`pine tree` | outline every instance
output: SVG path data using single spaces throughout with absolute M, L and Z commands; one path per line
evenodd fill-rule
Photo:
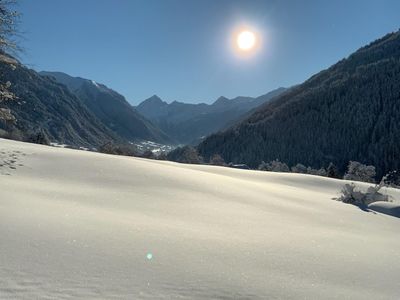
M 327 169 L 327 177 L 335 178 L 339 178 L 340 176 L 337 168 L 336 165 L 331 162 L 330 163 Z

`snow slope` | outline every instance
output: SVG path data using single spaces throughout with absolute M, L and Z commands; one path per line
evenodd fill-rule
M 365 212 L 353 206 L 333 201 L 344 181 L 304 175 L 271 173 L 206 166 L 187 165 L 134 158 L 114 156 L 0 140 L 0 299 L 398 299 L 400 295 L 400 219 L 379 213 Z M 390 190 L 396 199 L 400 199 L 400 193 Z

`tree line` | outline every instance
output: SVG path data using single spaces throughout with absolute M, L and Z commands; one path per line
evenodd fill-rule
M 400 187 L 400 172 L 396 171 L 396 170 L 388 172 L 382 179 L 377 178 L 376 168 L 372 165 L 368 165 L 355 161 L 349 161 L 343 174 L 334 163 L 330 162 L 327 167 L 314 168 L 298 163 L 290 167 L 287 163 L 283 162 L 277 159 L 267 162 L 262 161 L 255 169 L 262 171 L 279 172 L 287 172 L 320 176 L 347 180 L 352 181 L 359 181 L 371 183 L 379 182 L 385 179 L 385 183 L 394 187 Z M 166 155 L 166 159 L 177 162 L 191 164 L 204 164 L 231 167 L 242 166 L 245 164 L 226 163 L 220 154 L 214 154 L 207 160 L 202 156 L 201 156 L 195 147 L 189 146 L 185 146 L 177 148 Z

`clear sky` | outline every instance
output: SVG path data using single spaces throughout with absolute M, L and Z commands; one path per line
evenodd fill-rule
M 22 61 L 36 70 L 59 71 L 103 83 L 124 95 L 131 103 L 136 104 L 154 94 L 169 102 L 175 100 L 187 102 L 212 102 L 221 95 L 231 98 L 237 96 L 258 96 L 280 86 L 286 87 L 302 82 L 315 73 L 327 67 L 373 40 L 400 28 L 400 0 L 274 0 L 255 1 L 215 0 L 20 0 L 19 9 L 23 14 L 21 28 L 24 33 Z M 238 57 L 232 49 L 231 41 L 232 33 L 238 26 L 244 24 L 256 30 L 262 42 L 257 52 L 246 58 Z

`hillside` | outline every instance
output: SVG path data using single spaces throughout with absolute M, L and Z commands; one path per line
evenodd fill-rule
M 48 76 L 65 85 L 74 93 L 103 124 L 117 135 L 124 139 L 130 141 L 141 140 L 149 140 L 164 143 L 172 143 L 171 139 L 163 132 L 137 112 L 126 100 L 123 96 L 102 84 L 98 83 L 94 81 L 77 77 L 73 77 L 61 72 L 39 72 L 43 76 Z
M 394 299 L 398 298 L 400 269 L 398 232 L 400 219 L 370 212 L 332 200 L 338 193 L 344 181 L 306 175 L 249 171 L 218 167 L 180 164 L 42 146 L 0 139 L 0 200 L 0 261 L 0 296 L 5 299 L 272 299 Z M 399 190 L 388 190 L 396 199 L 400 199 Z
M 9 64 L 0 61 L 0 70 L 3 79 L 11 82 L 11 89 L 18 98 L 16 101 L 9 101 L 2 103 L 2 107 L 11 109 L 12 113 L 16 118 L 17 122 L 13 125 L 0 122 L 0 127 L 9 130 L 16 128 L 27 134 L 43 131 L 48 135 L 51 141 L 66 144 L 80 146 L 97 146 L 110 141 L 117 141 L 120 139 L 115 134 L 100 122 L 93 113 L 89 111 L 82 101 L 72 93 L 64 86 L 56 83 L 51 79 L 41 76 L 37 73 L 17 63 L 14 71 Z
M 239 120 L 248 112 L 282 93 L 285 89 L 279 88 L 271 92 L 256 98 L 246 97 L 237 97 L 233 99 L 228 99 L 224 97 L 218 98 L 214 103 L 210 104 L 201 103 L 197 104 L 184 103 L 175 101 L 169 104 L 155 95 L 139 104 L 136 108 L 139 112 L 158 126 L 165 132 L 179 143 L 186 144 L 195 142 L 211 134 L 219 131 L 225 129 Z
M 343 172 L 350 159 L 377 166 L 378 178 L 390 170 L 400 169 L 400 128 L 399 124 L 400 114 L 400 32 L 398 31 L 382 38 L 361 49 L 329 68 L 315 75 L 302 84 L 291 89 L 272 102 L 265 104 L 247 119 L 238 125 L 222 133 L 214 134 L 199 145 L 198 150 L 206 158 L 215 153 L 221 154 L 227 162 L 245 163 L 256 168 L 260 162 L 278 159 L 291 165 L 299 163 L 318 168 L 334 162 Z

